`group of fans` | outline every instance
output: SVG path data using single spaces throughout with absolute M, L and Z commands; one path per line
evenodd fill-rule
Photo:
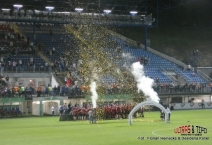
M 24 87 L 26 86 L 14 86 L 11 88 L 7 86 L 2 89 L 0 95 L 2 97 L 12 97 L 16 96 L 21 97 L 32 97 L 34 90 L 34 88 L 32 86 L 28 85 L 29 86 Z

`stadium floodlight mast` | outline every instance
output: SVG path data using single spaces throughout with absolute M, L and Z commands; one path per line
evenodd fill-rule
M 83 11 L 83 8 L 75 8 L 75 11 L 80 13 L 81 12 Z
M 52 6 L 47 6 L 45 8 L 49 11 L 51 11 L 55 8 Z
M 112 13 L 111 12 L 111 10 L 107 9 L 106 9 L 102 11 L 105 13 L 108 14 Z

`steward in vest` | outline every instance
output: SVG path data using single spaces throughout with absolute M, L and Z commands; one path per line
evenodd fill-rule
M 37 97 L 41 97 L 40 96 L 42 92 L 42 87 L 40 86 L 38 86 L 37 91 Z
M 49 95 L 53 94 L 52 93 L 52 86 L 50 86 L 48 87 L 49 91 Z
M 22 91 L 21 95 L 25 95 L 25 87 L 23 85 L 21 88 L 21 93 Z

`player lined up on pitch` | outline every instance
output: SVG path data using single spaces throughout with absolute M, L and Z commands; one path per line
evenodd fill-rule
M 96 119 L 98 120 L 121 119 L 127 119 L 130 112 L 135 106 L 137 104 L 131 105 L 133 104 L 109 104 L 111 105 L 107 105 L 97 106 L 96 111 Z M 65 114 L 73 116 L 73 119 L 76 120 L 92 120 L 93 110 L 94 108 L 90 107 L 92 106 L 87 107 L 71 106 L 67 107 L 65 103 L 64 105 L 61 105 L 59 109 L 60 114 Z M 144 117 L 144 107 L 140 107 L 134 114 L 134 117 Z

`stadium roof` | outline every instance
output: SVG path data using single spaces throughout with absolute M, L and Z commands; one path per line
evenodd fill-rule
M 97 13 L 97 12 L 101 13 L 102 12 L 106 9 L 112 10 L 112 13 L 117 14 L 129 14 L 130 11 L 135 10 L 133 11 L 138 11 L 138 14 L 147 13 L 155 13 L 152 11 L 156 11 L 160 9 L 166 9 L 191 2 L 197 0 L 0 0 L 0 7 L 3 8 L 13 9 L 13 5 L 16 4 L 22 4 L 23 8 L 21 9 L 30 10 L 45 10 L 46 5 L 47 6 L 52 6 L 54 7 L 54 11 L 75 11 L 75 8 L 83 8 L 83 12 L 93 12 Z

